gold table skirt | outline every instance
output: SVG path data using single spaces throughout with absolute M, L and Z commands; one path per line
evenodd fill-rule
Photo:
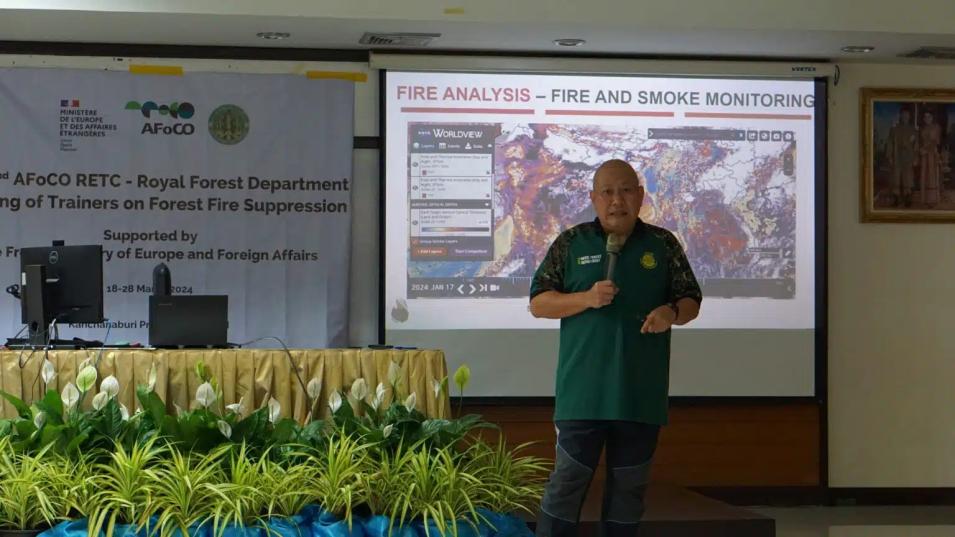
M 44 358 L 49 358 L 58 374 L 49 386 L 61 392 L 68 382 L 73 382 L 80 366 L 87 358 L 96 363 L 99 374 L 96 385 L 109 375 L 115 376 L 121 385 L 118 398 L 132 413 L 139 407 L 135 393 L 137 384 L 146 384 L 153 363 L 157 368 L 156 392 L 166 403 L 168 411 L 196 408 L 195 393 L 201 382 L 195 372 L 196 362 L 203 361 L 217 380 L 222 392 L 222 405 L 238 403 L 242 397 L 245 413 L 265 405 L 272 396 L 281 404 L 282 415 L 303 422 L 309 411 L 307 396 L 290 366 L 288 354 L 282 349 L 165 350 L 147 349 L 104 349 L 106 350 L 0 351 L 0 389 L 23 399 L 28 403 L 40 398 L 46 389 L 40 374 Z M 401 366 L 397 392 L 400 398 L 416 393 L 416 408 L 429 417 L 446 418 L 450 416 L 450 398 L 444 390 L 436 396 L 433 381 L 444 379 L 448 374 L 443 352 L 434 350 L 308 349 L 291 351 L 291 356 L 304 384 L 317 377 L 322 383 L 319 405 L 323 416 L 329 414 L 328 397 L 336 390 L 349 393 L 353 382 L 360 377 L 365 379 L 371 399 L 379 382 L 389 388 L 384 403 L 389 405 L 394 396 L 388 381 L 388 373 L 391 361 Z M 6 401 L 2 400 L 3 417 L 14 417 L 17 411 Z M 83 405 L 89 407 L 96 389 L 85 395 Z

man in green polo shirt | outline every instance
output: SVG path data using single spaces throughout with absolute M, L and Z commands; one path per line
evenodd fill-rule
M 576 536 L 580 510 L 602 450 L 606 447 L 607 472 L 601 526 L 603 537 L 635 536 L 644 508 L 643 499 L 660 426 L 667 422 L 670 342 L 670 326 L 686 324 L 697 317 L 703 295 L 679 241 L 667 230 L 642 222 L 638 216 L 645 192 L 634 169 L 624 160 L 609 160 L 595 172 L 591 198 L 598 220 L 581 224 L 562 232 L 552 245 L 532 281 L 530 309 L 534 317 L 561 318 L 559 358 L 556 383 L 555 421 L 557 436 L 555 468 L 546 487 L 536 533 L 542 537 Z M 611 276 L 607 274 L 612 256 L 615 267 Z

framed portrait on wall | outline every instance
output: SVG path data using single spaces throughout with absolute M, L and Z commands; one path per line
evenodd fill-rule
M 861 217 L 863 222 L 955 222 L 955 89 L 862 88 L 860 96 L 861 112 Z

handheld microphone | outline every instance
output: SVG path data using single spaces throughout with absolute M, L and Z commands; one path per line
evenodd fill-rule
M 606 280 L 613 280 L 616 264 L 625 239 L 619 235 L 615 234 L 609 234 L 607 239 L 606 250 L 608 261 L 606 269 Z

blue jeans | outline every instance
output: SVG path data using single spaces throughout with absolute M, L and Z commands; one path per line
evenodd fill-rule
M 585 421 L 555 421 L 558 432 L 554 470 L 545 489 L 536 531 L 537 537 L 573 537 L 577 535 L 581 508 L 603 449 L 606 448 L 606 479 L 599 533 L 604 537 L 635 537 L 644 511 L 644 497 L 660 426 L 626 421 L 589 420 Z

